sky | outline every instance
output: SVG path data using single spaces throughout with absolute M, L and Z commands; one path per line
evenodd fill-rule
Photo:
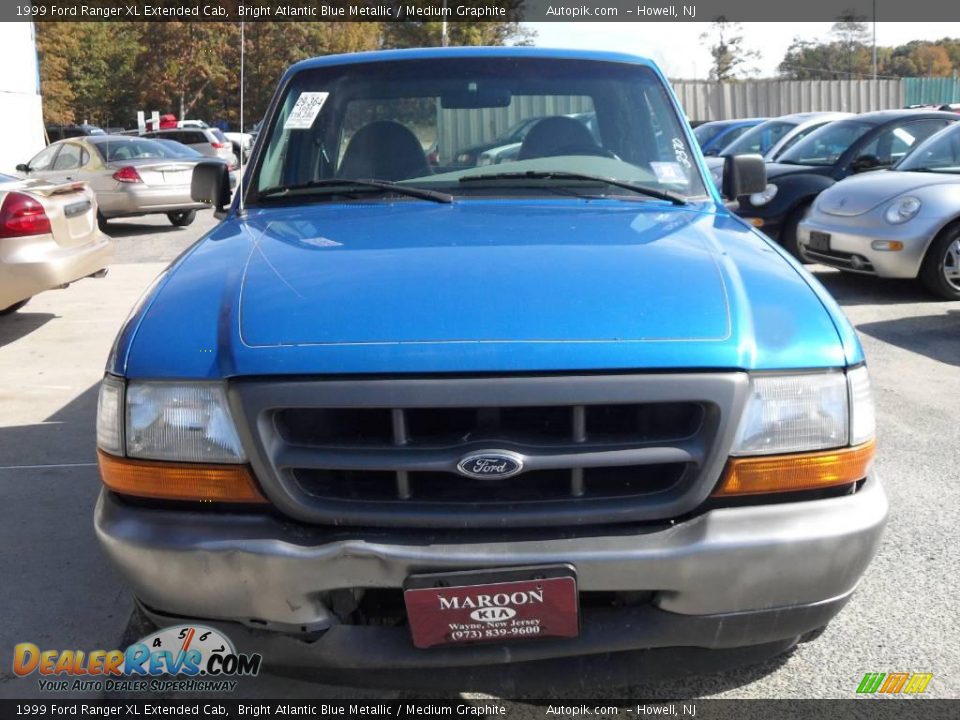
M 700 35 L 709 28 L 710 23 L 662 22 L 545 22 L 525 24 L 538 32 L 535 45 L 554 48 L 601 49 L 627 52 L 652 58 L 670 78 L 707 78 L 711 63 L 706 43 L 700 41 Z M 759 77 L 775 77 L 777 66 L 795 36 L 810 40 L 826 40 L 832 24 L 827 22 L 803 23 L 768 23 L 743 23 L 744 46 L 760 52 L 761 56 L 756 65 L 760 72 Z M 960 37 L 960 23 L 892 23 L 877 22 L 876 28 L 878 46 L 898 45 L 913 40 L 934 40 L 946 37 Z

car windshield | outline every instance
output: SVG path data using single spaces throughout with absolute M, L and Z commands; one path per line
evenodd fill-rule
M 906 156 L 895 168 L 901 171 L 930 172 L 960 174 L 960 124 L 955 124 L 929 138 Z
M 167 142 L 141 138 L 112 138 L 98 140 L 93 144 L 105 162 L 119 162 L 140 159 L 158 159 L 184 157 Z
M 1 173 L 0 174 L 0 183 L 13 182 L 19 182 L 20 178 Z
M 759 154 L 764 155 L 791 130 L 796 127 L 796 123 L 787 121 L 771 120 L 751 128 L 736 140 L 725 147 L 721 153 L 722 156 L 752 154 Z
M 830 166 L 835 164 L 847 149 L 875 126 L 871 123 L 855 120 L 848 120 L 832 123 L 812 133 L 783 154 L 777 161 L 782 163 L 815 166 Z
M 630 183 L 685 198 L 706 196 L 705 185 L 692 157 L 685 129 L 662 81 L 650 68 L 637 64 L 537 58 L 451 57 L 438 59 L 335 65 L 300 71 L 291 80 L 276 112 L 262 132 L 269 138 L 251 180 L 251 200 L 328 196 L 341 200 L 368 199 L 372 190 L 329 183 L 331 179 L 385 181 L 457 195 L 579 194 L 606 195 L 641 197 L 642 192 L 603 184 L 598 178 Z M 493 177 L 490 168 L 457 164 L 458 149 L 489 142 L 532 119 L 514 158 L 496 167 L 504 173 Z M 572 178 L 572 174 L 593 176 L 591 180 Z
M 720 122 L 711 122 L 700 125 L 693 131 L 697 142 L 702 146 L 706 144 L 716 137 L 725 130 L 728 124 Z

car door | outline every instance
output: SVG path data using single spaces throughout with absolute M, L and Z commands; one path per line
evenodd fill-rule
M 847 163 L 844 176 L 854 173 L 891 167 L 925 139 L 951 123 L 945 118 L 930 118 L 916 120 L 905 117 L 903 120 L 885 125 L 878 131 L 869 135 L 859 143 L 852 154 L 852 159 Z
M 47 175 L 48 178 L 61 181 L 66 181 L 77 180 L 83 161 L 84 150 L 79 143 L 69 141 L 62 143 L 60 151 L 57 155 L 50 170 Z

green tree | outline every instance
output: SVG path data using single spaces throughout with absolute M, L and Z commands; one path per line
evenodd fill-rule
M 723 82 L 734 80 L 739 76 L 756 73 L 756 69 L 749 66 L 751 62 L 760 58 L 760 53 L 745 47 L 741 23 L 727 21 L 724 16 L 720 16 L 711 25 L 710 29 L 699 36 L 702 41 L 711 43 L 709 50 L 713 61 L 709 78 Z

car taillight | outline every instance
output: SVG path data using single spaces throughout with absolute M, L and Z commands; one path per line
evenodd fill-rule
M 51 232 L 50 222 L 41 204 L 29 196 L 19 192 L 9 192 L 0 206 L 0 237 L 17 237 L 46 234 Z
M 121 168 L 112 175 L 113 179 L 119 182 L 130 183 L 143 183 L 142 179 L 135 167 L 130 166 L 126 166 Z
M 224 149 L 228 147 L 230 146 L 226 143 L 215 142 L 211 142 L 211 146 L 216 149 Z

